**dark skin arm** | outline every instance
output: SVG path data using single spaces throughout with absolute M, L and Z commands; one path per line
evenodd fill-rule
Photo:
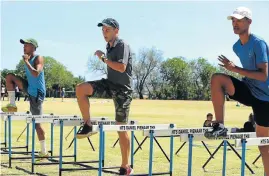
M 44 60 L 42 56 L 37 56 L 39 57 L 35 59 L 35 69 L 29 62 L 29 57 L 30 59 L 29 55 L 28 57 L 24 55 L 24 57 L 23 55 L 24 61 L 26 64 L 31 73 L 34 77 L 38 77 L 38 76 L 41 72 L 43 70 L 44 64 Z
M 221 66 L 225 68 L 230 71 L 237 73 L 243 76 L 245 76 L 249 78 L 254 79 L 261 81 L 266 81 L 268 77 L 268 63 L 264 63 L 258 64 L 257 65 L 258 70 L 247 70 L 239 67 L 235 65 L 232 61 L 228 60 L 225 56 L 221 55 L 218 59 L 222 64 L 218 64 Z

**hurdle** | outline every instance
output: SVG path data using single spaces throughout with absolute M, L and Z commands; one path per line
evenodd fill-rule
M 223 158 L 222 175 L 225 176 L 226 174 L 226 153 L 228 141 L 226 140 L 244 139 L 256 137 L 256 133 L 228 133 L 227 136 L 223 137 L 210 138 L 210 139 L 207 138 L 203 135 L 205 134 L 182 134 L 181 137 L 181 141 L 184 142 L 189 142 L 189 146 L 188 163 L 188 176 L 192 176 L 192 145 L 193 141 L 199 141 L 218 140 L 223 140 L 224 150 L 223 154 Z M 250 168 L 246 162 L 244 162 L 244 166 L 245 164 L 253 175 L 254 173 L 254 171 Z M 240 159 L 242 160 L 242 159 L 239 154 Z M 214 151 L 213 156 L 215 153 Z M 231 145 L 230 147 L 232 147 Z
M 7 113 L 1 112 L 1 120 L 4 121 L 4 142 L 3 142 L 0 144 L 5 146 L 0 148 L 2 149 L 0 150 L 4 151 L 0 153 L 3 154 L 9 154 L 7 150 L 10 147 L 7 147 L 7 141 L 8 127 L 11 127 L 11 123 L 9 126 L 9 116 L 12 116 L 12 121 L 25 121 L 26 117 L 27 116 L 31 114 L 29 112 L 23 113 Z M 14 153 L 21 154 L 25 154 L 29 153 L 29 148 L 28 144 L 29 138 L 29 125 L 26 125 L 24 131 L 26 130 L 27 131 L 26 138 L 26 145 L 24 146 L 15 147 L 11 147 L 11 149 L 24 149 L 27 151 L 23 152 L 14 151 L 11 153 L 16 154 Z
M 130 131 L 131 133 L 131 167 L 134 167 L 134 158 L 133 154 L 134 148 L 134 131 L 152 130 L 151 131 L 152 135 L 151 140 L 152 138 L 152 141 L 150 145 L 150 151 L 149 172 L 151 176 L 152 174 L 152 168 L 153 146 L 153 131 L 156 129 L 169 129 L 174 127 L 176 125 L 172 124 L 165 124 L 159 125 L 161 124 L 153 125 L 134 125 L 132 122 L 126 125 L 116 125 L 115 126 L 116 122 L 108 122 L 106 123 L 98 122 L 98 125 L 93 125 L 93 131 L 98 132 L 99 132 L 99 154 L 98 167 L 94 167 L 77 163 L 73 163 L 85 167 L 83 168 L 63 168 L 63 164 L 62 157 L 60 157 L 59 171 L 59 175 L 62 175 L 63 170 L 64 171 L 85 170 L 96 170 L 98 171 L 98 175 L 101 176 L 103 172 L 107 173 L 118 174 L 118 172 L 113 171 L 109 171 L 106 169 L 111 169 L 120 168 L 118 167 L 104 167 L 105 149 L 105 132 L 110 131 Z M 62 146 L 63 142 L 63 127 L 66 126 L 70 125 L 71 126 L 76 126 L 70 122 L 61 119 L 56 122 L 55 120 L 55 126 L 60 126 L 60 156 L 62 156 L 62 152 L 63 150 Z M 172 173 L 172 168 L 173 161 L 171 161 L 170 165 L 170 169 L 169 173 Z M 170 147 L 172 150 L 173 148 L 173 142 L 171 142 Z M 143 174 L 137 174 L 140 175 L 145 175 Z M 171 140 L 173 141 L 172 138 L 171 136 Z
M 134 140 L 134 131 L 138 131 L 149 130 L 150 136 L 150 141 L 149 162 L 149 170 L 148 175 L 154 175 L 167 174 L 172 175 L 173 169 L 173 147 L 174 139 L 172 135 L 170 138 L 170 159 L 169 172 L 159 173 L 157 174 L 153 173 L 153 146 L 153 141 L 154 131 L 164 129 L 162 130 L 167 130 L 171 129 L 175 127 L 175 124 L 153 124 L 149 125 L 135 125 L 131 126 L 125 125 L 119 125 L 107 126 L 101 125 L 93 127 L 96 128 L 96 131 L 99 131 L 100 138 L 99 140 L 99 144 L 102 148 L 99 151 L 99 159 L 102 158 L 104 145 L 102 144 L 103 142 L 103 137 L 104 131 L 131 131 L 131 165 L 134 166 L 134 154 L 133 156 L 134 150 L 134 146 L 133 148 Z M 99 160 L 98 176 L 102 176 L 102 170 L 103 170 L 102 166 L 102 162 Z M 145 174 L 134 174 L 137 175 L 147 175 Z
M 213 129 L 210 127 L 205 127 L 203 128 L 179 128 L 171 130 L 155 130 L 154 133 L 154 140 L 163 154 L 166 158 L 169 163 L 170 161 L 170 160 L 168 156 L 165 152 L 160 144 L 157 139 L 158 138 L 168 138 L 172 135 L 175 137 L 180 137 L 181 134 L 186 134 L 193 133 L 191 134 L 199 133 L 203 133 Z M 145 137 L 141 143 L 137 148 L 134 153 L 135 154 L 137 153 L 140 147 L 142 147 L 142 146 L 146 140 L 146 139 L 150 137 L 150 134 L 148 130 L 144 130 L 146 131 L 143 131 L 143 136 L 145 136 Z M 185 141 L 179 148 L 176 152 L 175 154 L 178 154 L 181 149 L 183 148 L 186 143 Z M 201 141 L 203 145 L 209 154 L 212 155 L 210 151 L 206 145 L 203 141 Z
M 34 166 L 37 165 L 55 165 L 59 164 L 59 161 L 52 158 L 60 158 L 60 157 L 60 156 L 53 156 L 53 141 L 54 135 L 53 137 L 54 126 L 54 122 L 55 120 L 64 119 L 71 121 L 73 121 L 72 120 L 77 122 L 77 125 L 80 125 L 84 123 L 83 119 L 76 116 L 56 115 L 50 114 L 52 115 L 34 115 L 30 117 L 29 116 L 26 120 L 27 123 L 32 123 L 32 153 L 31 157 L 19 157 L 19 159 L 31 159 L 31 173 L 34 173 Z M 51 156 L 49 157 L 42 157 L 36 156 L 34 155 L 35 145 L 35 124 L 38 123 L 50 123 L 51 125 L 51 146 L 50 144 L 51 152 Z M 51 158 L 49 159 L 53 162 L 45 162 L 37 163 L 35 162 L 35 158 Z M 75 161 L 76 159 L 76 145 L 74 148 L 74 153 L 73 155 L 69 155 L 61 156 L 67 158 L 74 158 Z M 101 120 L 103 120 L 108 119 L 104 117 L 96 117 L 91 119 L 94 121 Z M 65 162 L 65 164 L 73 164 L 73 162 Z M 74 130 L 74 138 L 76 135 L 76 130 Z
M 269 137 L 259 137 L 257 138 L 253 138 L 241 139 L 237 139 L 236 142 L 236 146 L 238 147 L 242 147 L 242 152 L 241 169 L 241 176 L 244 176 L 245 174 L 245 164 L 244 164 L 246 161 L 246 147 L 249 146 L 268 146 L 269 144 Z M 265 176 L 265 173 L 264 174 Z
M 63 162 L 62 156 L 63 148 L 63 127 L 66 126 L 74 126 L 76 129 L 76 126 L 81 126 L 81 124 L 85 122 L 82 121 L 78 122 L 79 121 L 72 119 L 74 120 L 62 119 L 57 119 L 59 120 L 54 120 L 54 126 L 60 126 L 60 146 L 59 153 L 60 157 L 59 162 L 59 175 L 62 175 L 62 172 L 66 171 L 85 170 L 99 170 L 97 169 L 99 168 L 84 164 L 87 163 L 99 163 L 99 160 L 102 164 L 103 168 L 105 163 L 105 149 L 106 148 L 102 147 L 104 151 L 102 155 L 102 158 L 98 160 L 90 161 L 79 161 L 78 163 L 75 159 L 72 163 L 69 164 L 77 165 L 82 167 L 84 168 L 63 168 L 63 164 L 66 164 L 66 162 Z M 116 125 L 116 121 L 102 120 L 104 121 L 99 120 L 95 121 L 91 118 L 91 124 L 94 126 L 99 125 L 101 124 L 105 126 L 110 125 Z M 133 125 L 137 124 L 137 121 L 130 121 L 126 124 L 131 125 Z M 105 134 L 103 134 L 102 144 L 105 146 Z M 106 171 L 104 167 L 103 171 L 103 172 L 110 173 L 114 173 L 116 172 L 110 171 Z M 77 139 L 75 139 L 74 144 L 75 149 L 77 145 Z M 110 169 L 117 168 L 119 167 L 107 167 L 106 169 Z
M 95 149 L 92 143 L 90 138 L 88 136 L 87 138 L 89 143 L 93 151 L 95 151 Z M 74 126 L 66 136 L 65 139 L 67 142 L 67 139 L 74 129 Z M 67 148 L 68 149 L 71 147 L 75 139 L 74 137 Z M 81 126 L 78 131 L 81 129 L 82 129 L 83 126 Z

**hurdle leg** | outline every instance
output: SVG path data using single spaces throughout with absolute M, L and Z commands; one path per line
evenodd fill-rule
M 228 141 L 224 140 L 224 144 L 223 155 L 223 163 L 222 172 L 222 176 L 226 176 L 226 162 L 227 152 L 226 154 L 227 150 L 227 142 Z
M 53 143 L 54 139 L 53 141 L 54 136 L 53 133 L 54 135 L 54 130 L 53 123 L 51 123 L 51 139 L 50 143 L 51 141 L 50 146 L 51 152 L 51 156 L 53 156 Z M 52 158 L 51 157 L 51 159 L 52 159 Z
M 29 123 L 27 123 L 26 136 L 26 148 L 27 154 L 28 156 L 29 146 Z
M 245 165 L 246 155 L 245 157 L 246 153 L 246 140 L 244 139 L 242 139 L 242 152 L 241 167 L 241 176 L 245 176 Z
M 73 128 L 74 132 L 74 140 L 73 138 L 74 142 L 74 162 L 78 161 L 77 160 L 77 141 L 76 137 L 77 129 L 76 131 L 77 127 L 76 126 Z
M 161 150 L 164 155 L 168 161 L 169 163 L 170 161 L 170 160 L 165 152 L 155 137 L 154 138 L 155 143 L 156 142 L 158 146 Z
M 192 151 L 193 143 L 192 145 L 193 141 L 193 135 L 191 134 L 188 135 L 189 139 L 189 148 L 188 163 L 188 176 L 192 176 Z
M 35 120 L 33 117 L 32 122 L 32 155 L 31 170 L 32 175 L 34 172 L 35 156 Z
M 62 174 L 62 169 L 63 155 L 63 122 L 64 121 L 60 120 L 60 144 L 59 159 L 59 176 L 63 175 Z
M 137 144 L 142 151 L 142 146 L 141 148 L 140 144 L 135 135 L 134 134 L 134 138 Z
M 133 168 L 134 168 L 134 137 L 135 139 L 134 131 L 131 131 L 131 163 L 130 167 Z
M 113 145 L 112 149 L 113 147 L 114 149 L 116 145 L 119 141 L 119 138 L 118 138 Z
M 141 147 L 144 143 L 148 137 L 145 137 L 138 147 L 137 148 L 134 153 L 134 156 L 139 149 L 140 147 L 141 149 Z
M 7 122 L 5 119 L 4 126 L 4 144 L 3 142 L 5 149 L 7 146 Z
M 241 156 L 239 154 L 229 142 L 228 140 L 227 143 L 233 151 L 238 157 L 241 161 L 242 160 Z M 252 174 L 256 174 L 255 173 L 245 161 L 246 168 L 247 167 Z
M 205 163 L 202 167 L 204 169 L 209 162 L 214 156 L 218 151 L 223 144 L 225 142 L 222 141 L 221 143 L 213 153 L 210 157 Z
M 186 143 L 185 141 L 176 152 L 175 154 L 177 155 L 182 148 L 183 148 Z
M 173 152 L 174 140 L 174 136 L 171 135 L 170 138 L 170 166 L 169 173 L 170 171 L 170 176 L 172 176 L 173 172 Z
M 95 151 L 95 149 L 89 137 L 87 138 L 89 143 L 90 143 L 92 150 Z
M 74 129 L 74 127 L 73 127 L 70 132 L 69 132 L 65 138 L 66 141 L 67 139 L 71 133 Z
M 9 142 L 8 140 L 9 144 L 8 143 L 9 151 L 8 150 L 9 157 L 9 168 L 11 168 L 11 156 L 12 158 L 11 153 L 12 153 L 11 148 L 12 148 L 11 145 L 12 141 L 11 143 L 12 139 L 11 130 L 12 132 L 11 127 L 11 117 L 12 116 L 8 115 L 8 134 Z
M 98 176 L 102 176 L 102 169 L 103 171 L 102 166 L 102 159 L 103 153 L 102 155 L 103 151 L 103 126 L 101 123 L 99 126 L 100 130 L 99 131 L 99 156 L 98 167 L 99 165 L 98 170 Z
M 151 130 L 149 131 L 150 135 L 150 145 L 149 160 L 149 176 L 152 176 L 153 168 L 153 145 L 154 147 L 153 142 L 154 137 L 153 134 L 153 130 Z
M 105 133 L 103 130 L 103 137 L 102 138 L 103 142 L 103 146 L 102 159 L 102 165 L 104 168 L 104 164 L 105 152 Z
M 212 155 L 212 154 L 204 142 L 205 141 L 201 141 L 203 145 L 209 154 L 211 157 Z M 213 156 L 212 158 L 214 158 Z
M 259 154 L 259 155 L 254 161 L 252 164 L 255 165 L 255 164 L 259 159 L 261 156 L 261 154 Z
M 74 137 L 72 141 L 70 143 L 67 149 L 66 150 L 70 148 L 72 145 L 74 141 L 75 139 L 76 141 L 76 137 Z
M 18 143 L 20 138 L 21 137 L 27 128 L 27 125 L 18 137 L 17 140 Z

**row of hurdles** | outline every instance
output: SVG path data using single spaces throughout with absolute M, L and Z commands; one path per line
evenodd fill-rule
M 173 159 L 174 143 L 174 138 L 179 136 L 183 144 L 176 152 L 177 154 L 186 143 L 189 143 L 188 162 L 188 176 L 193 175 L 192 159 L 193 147 L 193 141 L 201 141 L 208 152 L 210 156 L 209 158 L 203 166 L 203 169 L 223 145 L 223 154 L 222 175 L 226 176 L 226 164 L 227 146 L 229 146 L 241 160 L 241 176 L 245 176 L 245 168 L 246 166 L 253 175 L 255 173 L 246 162 L 246 150 L 247 146 L 258 146 L 269 145 L 269 138 L 257 138 L 255 133 L 230 133 L 225 137 L 210 139 L 205 138 L 203 133 L 213 128 L 176 128 L 176 124 L 156 124 L 138 125 L 137 121 L 130 121 L 125 125 L 116 125 L 116 122 L 109 120 L 105 117 L 100 117 L 92 118 L 91 122 L 93 126 L 93 130 L 99 133 L 99 152 L 98 160 L 90 161 L 77 161 L 77 141 L 76 137 L 77 127 L 81 127 L 84 123 L 82 118 L 77 116 L 55 115 L 51 114 L 47 115 L 32 115 L 28 113 L 1 113 L 2 120 L 4 120 L 5 124 L 4 142 L 0 143 L 6 146 L 8 140 L 8 147 L 1 147 L 1 154 L 8 154 L 9 162 L 9 166 L 11 169 L 12 160 L 23 160 L 27 159 L 31 160 L 31 173 L 35 173 L 35 165 L 59 165 L 59 175 L 62 175 L 62 172 L 66 171 L 85 170 L 95 170 L 98 172 L 98 176 L 102 176 L 103 173 L 108 173 L 117 174 L 117 172 L 108 169 L 114 169 L 119 167 L 105 167 L 104 163 L 105 159 L 105 132 L 114 131 L 131 131 L 131 167 L 134 168 L 134 155 L 142 146 L 146 139 L 150 139 L 149 152 L 148 173 L 142 174 L 134 174 L 137 175 L 173 175 L 173 167 L 174 163 Z M 51 132 L 49 158 L 51 162 L 36 162 L 35 158 L 41 158 L 36 155 L 35 146 L 35 123 L 51 123 Z M 26 146 L 22 147 L 12 147 L 12 121 L 26 121 Z M 154 141 L 156 142 L 169 162 L 169 170 L 166 172 L 153 173 L 153 146 Z M 63 155 L 63 132 L 64 126 L 73 126 L 74 137 L 73 141 L 74 147 L 73 155 Z M 56 126 L 60 127 L 59 156 L 53 155 L 54 133 L 54 127 Z M 157 137 L 166 137 L 170 138 L 170 155 L 169 158 L 158 142 Z M 208 140 L 221 140 L 221 143 L 212 154 L 208 149 L 204 142 Z M 134 131 L 142 131 L 145 138 L 140 144 L 135 137 Z M 243 147 L 241 157 L 228 140 L 235 140 L 235 146 Z M 32 124 L 32 142 L 31 151 L 29 151 L 29 125 Z M 80 166 L 79 168 L 64 168 L 65 164 L 70 164 Z M 30 154 L 32 156 L 14 157 L 15 154 Z M 73 158 L 74 162 L 69 162 L 63 161 L 63 158 Z M 13 151 L 11 150 L 26 148 L 26 151 Z M 139 147 L 135 150 L 134 147 L 135 139 Z M 98 167 L 91 166 L 90 163 L 98 163 Z M 260 156 L 259 155 L 255 161 L 255 163 L 257 160 Z

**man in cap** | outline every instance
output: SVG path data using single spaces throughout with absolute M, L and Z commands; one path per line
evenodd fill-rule
M 29 39 L 20 39 L 20 43 L 24 45 L 24 53 L 23 58 L 26 76 L 27 80 L 13 74 L 8 74 L 6 77 L 6 85 L 10 102 L 9 104 L 2 108 L 2 112 L 17 112 L 17 107 L 15 103 L 15 86 L 18 86 L 18 88 L 29 94 L 30 110 L 32 115 L 42 115 L 42 107 L 43 101 L 45 97 L 46 91 L 45 86 L 44 71 L 43 69 L 44 65 L 44 61 L 43 57 L 35 54 L 36 49 L 38 46 L 37 40 L 31 38 Z M 46 150 L 45 139 L 45 133 L 43 129 L 40 124 L 36 124 L 36 130 L 41 147 L 41 150 L 39 154 L 42 157 L 47 157 L 48 155 Z
M 247 7 L 239 7 L 227 18 L 232 21 L 233 30 L 235 34 L 239 35 L 239 39 L 233 46 L 233 50 L 240 60 L 242 64 L 243 68 L 238 67 L 231 61 L 223 55 L 219 56 L 220 65 L 228 70 L 239 74 L 244 77 L 241 81 L 231 76 L 224 74 L 213 74 L 211 81 L 211 94 L 216 118 L 216 122 L 213 127 L 213 131 L 205 134 L 209 137 L 226 136 L 227 130 L 224 126 L 224 97 L 227 93 L 229 97 L 247 106 L 251 106 L 253 110 L 256 124 L 256 131 L 257 137 L 269 137 L 269 84 L 268 71 L 269 49 L 267 44 L 264 40 L 250 32 L 250 26 L 252 22 L 252 13 Z M 260 146 L 259 149 L 261 153 L 266 174 L 269 176 L 269 146 Z
M 104 38 L 107 43 L 106 50 L 106 54 L 98 49 L 95 54 L 100 60 L 102 62 L 107 65 L 107 79 L 100 80 L 87 82 L 77 85 L 76 89 L 76 93 L 79 107 L 83 117 L 85 123 L 81 131 L 78 131 L 77 136 L 79 139 L 87 137 L 93 134 L 92 128 L 90 120 L 90 112 L 89 110 L 90 106 L 88 96 L 97 95 L 106 95 L 112 97 L 115 107 L 115 119 L 117 122 L 117 124 L 126 124 L 128 121 L 130 106 L 132 99 L 132 56 L 130 46 L 118 37 L 119 29 L 119 24 L 116 20 L 111 18 L 107 18 L 100 23 L 98 23 L 98 27 L 102 27 L 102 31 Z M 128 165 L 128 160 L 130 153 L 130 141 L 127 131 L 118 132 L 121 151 L 122 157 L 122 163 L 120 169 L 120 175 L 129 175 L 133 173 L 133 169 Z

